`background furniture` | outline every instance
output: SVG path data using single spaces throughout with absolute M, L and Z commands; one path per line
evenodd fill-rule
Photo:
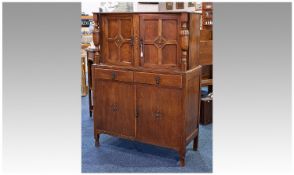
M 202 2 L 202 29 L 205 30 L 212 30 L 213 22 L 213 3 L 211 2 Z
M 212 112 L 213 102 L 211 97 L 203 97 L 205 98 L 201 98 L 201 102 L 200 115 L 200 124 L 205 125 L 212 123 Z
M 166 13 L 156 12 L 154 13 L 94 13 L 95 28 L 93 34 L 94 43 L 97 49 L 95 53 L 92 68 L 92 80 L 93 104 L 94 130 L 96 145 L 99 146 L 99 135 L 104 133 L 120 137 L 169 148 L 178 151 L 180 158 L 180 165 L 185 166 L 186 145 L 194 140 L 193 150 L 197 150 L 199 129 L 200 103 L 200 80 L 201 68 L 199 61 L 200 15 L 195 13 L 178 12 Z
M 213 84 L 213 60 L 212 62 L 213 54 L 212 48 L 213 38 L 213 3 L 209 2 L 203 2 L 202 5 L 202 29 L 200 33 L 200 63 L 202 66 L 202 78 L 201 85 L 204 86 L 208 86 L 208 89 L 209 93 L 212 92 Z
M 209 92 L 209 93 L 212 92 L 213 78 L 213 70 L 212 72 L 213 66 L 213 62 L 212 57 L 213 59 L 212 44 L 213 43 L 212 36 L 212 31 L 210 30 L 201 30 L 200 33 L 200 65 L 202 65 L 201 87 L 208 86 Z
M 90 46 L 90 42 L 92 41 L 92 35 L 90 31 L 89 32 L 89 27 L 93 19 L 93 16 L 89 16 L 83 15 L 81 17 L 81 38 L 81 82 L 82 96 L 86 96 L 88 92 L 88 87 L 86 83 L 86 71 L 87 73 L 86 64 L 86 53 L 85 49 Z
M 81 82 L 82 96 L 86 96 L 88 92 L 88 87 L 86 83 L 86 70 L 87 72 L 86 65 L 86 53 L 85 48 L 86 48 L 91 45 L 89 44 L 92 40 L 92 36 L 91 33 L 87 32 L 89 31 L 88 27 L 89 27 L 92 20 L 93 20 L 93 16 L 88 16 L 82 15 L 81 18 L 81 34 L 82 32 L 81 39 Z
M 94 63 L 95 56 L 95 52 L 97 52 L 97 49 L 86 48 L 88 49 L 86 49 L 87 53 L 87 60 L 88 72 L 87 70 L 88 76 L 88 83 L 89 89 L 88 87 L 89 93 L 88 92 L 89 96 L 89 112 L 91 118 L 93 112 L 93 108 L 92 91 L 92 72 L 91 68 L 93 63 Z
M 88 92 L 88 87 L 86 83 L 86 65 L 85 58 L 86 60 L 86 55 L 83 50 L 82 48 L 81 52 L 82 50 L 81 61 L 81 84 L 82 96 L 86 96 Z
M 82 15 L 81 18 L 81 27 L 82 25 L 81 34 L 82 32 L 81 41 L 82 47 L 83 49 L 88 48 L 86 47 L 90 46 L 90 44 L 92 40 L 92 34 L 89 28 L 90 28 L 91 24 L 93 20 L 93 16 L 88 16 Z
M 211 3 L 202 3 L 202 29 L 200 33 L 200 64 L 202 65 L 201 86 L 203 87 L 207 86 L 208 88 L 208 94 L 213 92 L 213 62 L 212 60 L 213 56 L 212 51 L 213 35 L 212 31 L 213 9 L 213 4 Z M 204 97 L 206 96 L 206 94 L 202 94 L 203 98 L 201 100 L 201 107 L 200 112 L 201 110 L 200 124 L 208 124 L 212 123 L 213 112 L 212 103 L 212 98 L 208 97 Z

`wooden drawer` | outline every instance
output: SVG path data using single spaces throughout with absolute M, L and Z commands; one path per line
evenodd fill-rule
M 174 75 L 160 74 L 152 73 L 138 72 L 134 72 L 134 81 L 138 83 L 142 83 L 154 85 L 161 86 L 165 86 L 178 88 L 182 88 L 182 76 L 180 75 Z
M 105 69 L 95 68 L 94 73 L 94 78 L 104 79 L 109 80 L 114 80 L 128 82 L 133 82 L 133 72 L 131 71 L 115 70 L 109 69 Z

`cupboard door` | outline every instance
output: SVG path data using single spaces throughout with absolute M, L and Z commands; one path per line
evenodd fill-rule
M 182 91 L 178 89 L 166 88 L 159 88 L 155 86 L 151 85 L 136 85 L 136 89 L 137 113 L 138 114 L 137 121 L 137 125 L 136 138 L 144 142 L 172 148 L 176 148 L 179 146 L 181 139 L 181 130 L 183 127 L 182 125 L 184 120 L 183 119 L 181 109 L 182 95 Z
M 102 32 L 103 36 L 102 53 L 102 59 L 106 64 L 119 65 L 129 66 L 133 65 L 133 41 L 134 43 L 133 34 L 133 20 L 131 15 L 111 15 L 109 16 L 102 16 Z
M 130 137 L 134 137 L 135 133 L 135 119 L 134 86 L 131 84 L 118 82 L 114 81 L 104 80 L 96 80 L 94 95 L 95 95 L 94 108 L 94 121 L 95 129 L 97 129 L 108 132 L 108 133 L 113 134 Z
M 180 68 L 180 54 L 181 52 L 179 43 L 180 25 L 180 20 L 179 15 L 150 14 L 144 14 L 140 16 L 140 44 L 141 48 L 140 52 L 140 65 L 144 67 L 149 67 L 176 68 L 174 69 Z

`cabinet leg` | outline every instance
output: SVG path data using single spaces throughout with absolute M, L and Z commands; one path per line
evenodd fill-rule
M 93 109 L 92 104 L 92 93 L 89 87 L 89 96 L 88 94 L 89 100 L 89 112 L 91 118 L 92 116 L 92 107 Z
M 180 160 L 180 166 L 183 167 L 185 166 L 185 158 L 180 158 L 179 162 Z
M 185 156 L 186 150 L 184 149 L 180 151 L 179 152 L 179 163 L 181 167 L 184 167 L 185 165 Z
M 212 85 L 208 85 L 208 93 L 214 92 L 213 91 L 213 86 Z
M 99 142 L 100 134 L 96 134 L 95 141 L 95 147 L 99 147 L 100 145 L 100 140 Z
M 196 151 L 198 150 L 198 135 L 194 138 L 193 145 L 193 150 Z

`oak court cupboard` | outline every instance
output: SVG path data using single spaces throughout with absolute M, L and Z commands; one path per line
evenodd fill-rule
M 193 140 L 193 149 L 197 151 L 199 130 L 200 102 L 200 82 L 201 68 L 199 61 L 200 15 L 192 12 L 153 12 L 111 13 L 94 13 L 94 20 L 95 24 L 93 38 L 96 49 L 93 63 L 91 67 L 92 74 L 93 108 L 94 132 L 95 144 L 99 147 L 99 134 L 106 134 L 172 149 L 176 150 L 179 154 L 179 162 L 181 166 L 185 165 L 186 146 Z

